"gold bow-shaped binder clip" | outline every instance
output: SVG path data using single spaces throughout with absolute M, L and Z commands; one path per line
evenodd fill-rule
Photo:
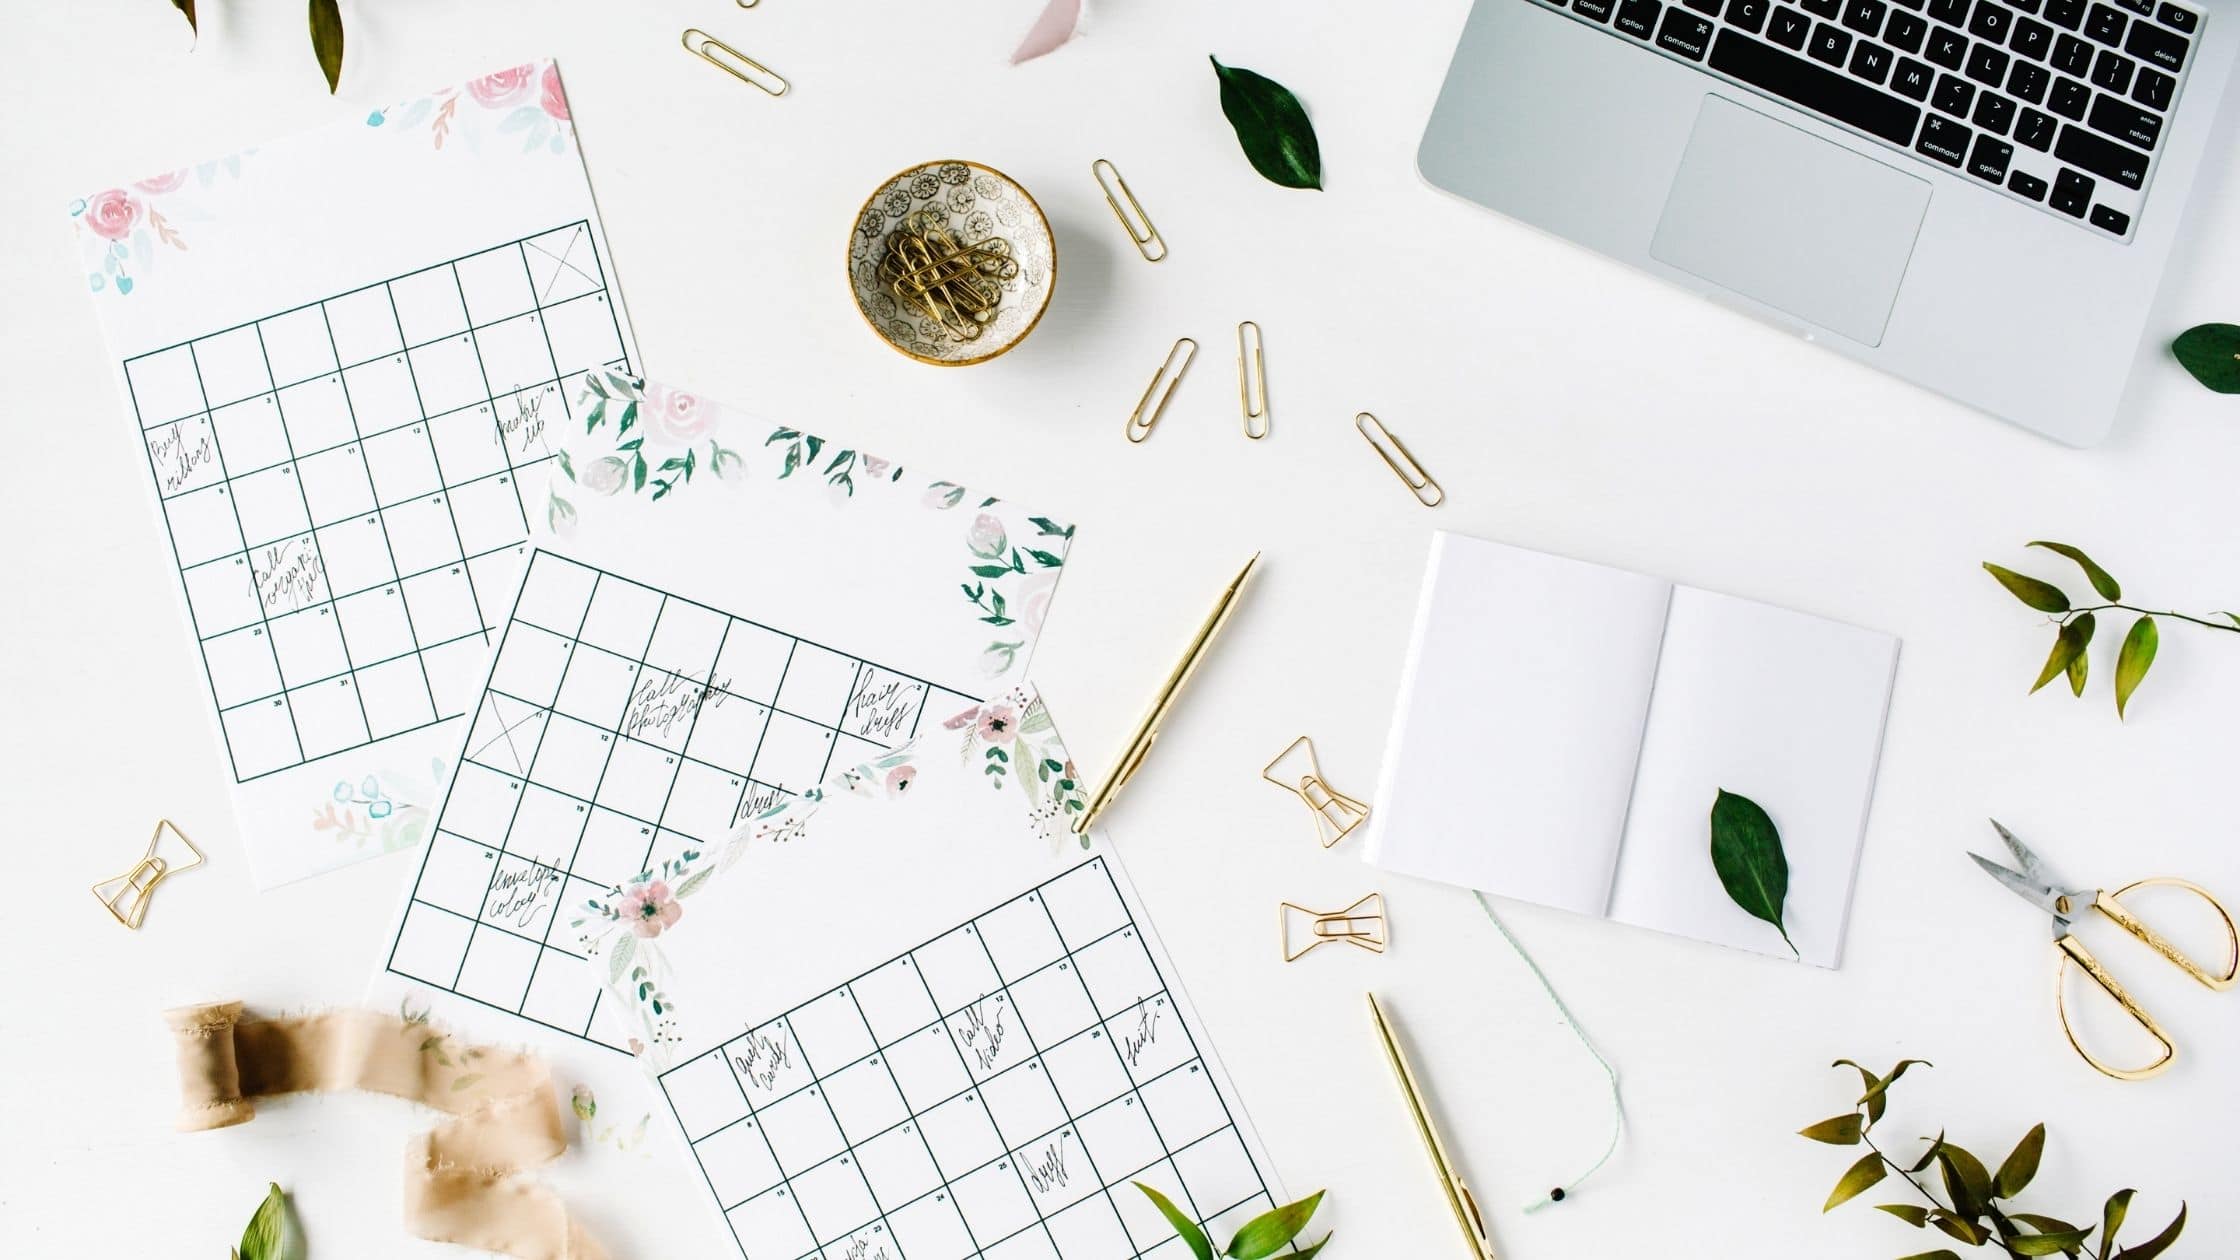
M 1387 924 L 1382 893 L 1370 893 L 1344 909 L 1327 912 L 1317 911 L 1289 902 L 1282 902 L 1279 908 L 1279 938 L 1285 962 L 1292 962 L 1324 944 L 1343 942 L 1376 954 L 1385 952 L 1387 941 Z M 1293 924 L 1302 918 L 1308 923 L 1307 942 L 1295 949 Z
M 1262 770 L 1264 779 L 1299 796 L 1313 813 L 1318 837 L 1324 849 L 1332 848 L 1369 817 L 1369 804 L 1333 790 L 1324 777 L 1310 737 L 1301 735 Z
M 91 888 L 94 894 L 117 921 L 128 929 L 137 930 L 144 920 L 151 897 L 166 878 L 200 867 L 207 860 L 203 853 L 171 820 L 163 819 L 158 822 L 143 856 L 124 873 L 95 883 Z M 192 856 L 192 860 L 175 866 L 162 852 L 164 835 L 168 831 Z

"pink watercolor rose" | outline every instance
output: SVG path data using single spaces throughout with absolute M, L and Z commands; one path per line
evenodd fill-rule
M 541 88 L 541 104 L 546 113 L 556 120 L 567 121 L 571 118 L 569 106 L 555 65 L 547 65 L 542 77 Z
M 916 769 L 911 766 L 906 765 L 896 767 L 889 772 L 886 779 L 886 790 L 890 796 L 898 796 L 905 793 L 916 776 Z
M 618 907 L 620 917 L 629 925 L 632 932 L 642 938 L 656 937 L 666 928 L 674 926 L 681 917 L 682 907 L 675 900 L 667 884 L 659 880 L 631 886 Z
M 1014 732 L 1014 712 L 1008 705 L 992 705 L 980 711 L 977 723 L 977 729 L 982 738 L 990 742 L 1000 742 L 1011 737 Z
M 579 470 L 576 479 L 584 488 L 596 494 L 611 495 L 618 493 L 626 483 L 628 464 L 619 457 L 605 456 L 591 462 Z
M 141 220 L 142 208 L 139 201 L 122 189 L 110 189 L 96 194 L 88 201 L 83 217 L 88 228 L 97 235 L 112 241 L 119 241 L 128 237 Z
M 184 169 L 179 169 L 136 182 L 135 187 L 144 193 L 153 194 L 163 194 L 176 190 L 184 184 L 188 172 Z
M 650 427 L 656 432 L 673 440 L 689 443 L 704 435 L 713 426 L 714 411 L 694 394 L 649 384 L 646 399 Z
M 891 467 L 890 461 L 866 454 L 860 457 L 861 467 L 867 476 L 876 479 L 882 479 L 886 477 Z
M 479 104 L 487 108 L 495 108 L 510 104 L 525 94 L 530 87 L 535 69 L 532 65 L 520 65 L 468 81 L 465 89 Z
M 981 513 L 976 517 L 968 534 L 968 546 L 977 555 L 989 558 L 1001 558 L 1005 552 L 1008 541 L 1005 529 L 1001 521 L 991 514 Z
M 1057 574 L 1042 571 L 1029 577 L 1009 601 L 1022 628 L 1030 634 L 1039 631 L 1047 614 L 1057 583 Z

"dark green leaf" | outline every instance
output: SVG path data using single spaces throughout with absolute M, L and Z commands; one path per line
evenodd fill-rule
M 2152 1260 L 2165 1252 L 2175 1241 L 2183 1229 L 2187 1218 L 2187 1207 L 2182 1203 L 2180 1211 L 2164 1230 L 2145 1243 L 2125 1248 L 2118 1254 L 2118 1260 Z
M 2114 601 L 2122 599 L 2120 584 L 2109 573 L 2081 550 L 2071 545 L 2043 540 L 2030 542 L 2028 546 L 2046 549 L 2069 558 L 2083 570 L 2094 590 L 2106 600 Z
M 2072 1231 L 2078 1228 L 2066 1221 L 2039 1214 L 2018 1212 L 2013 1214 L 2013 1219 L 2030 1225 L 2041 1233 L 2055 1233 Z M 2082 1232 L 2089 1233 L 2092 1227 L 2088 1227 Z
M 1994 1179 L 1995 1194 L 2000 1198 L 2011 1199 L 2018 1195 L 2034 1178 L 2038 1170 L 2045 1142 L 2045 1127 L 2041 1122 L 2031 1129 L 2002 1163 Z
M 2206 324 L 2188 330 L 2177 338 L 2172 347 L 2175 357 L 2201 384 L 2213 391 L 2226 394 L 2240 394 L 2240 326 L 2229 324 Z
M 2004 1240 L 2003 1245 L 2011 1254 L 2021 1256 L 2051 1256 L 2070 1252 L 2083 1241 L 2086 1231 L 2072 1230 L 2064 1232 L 2023 1235 Z
M 196 0 L 172 0 L 173 5 L 186 19 L 190 25 L 190 29 L 198 35 L 199 29 L 196 12 Z
M 345 38 L 337 0 L 309 0 L 309 30 L 316 57 L 329 85 L 331 94 L 337 90 L 342 69 Z
M 1886 1100 L 1883 1095 L 1884 1082 L 1861 1064 L 1849 1059 L 1839 1059 L 1830 1066 L 1849 1066 L 1855 1069 L 1862 1078 L 1863 1092 L 1859 1102 L 1867 1106 L 1867 1121 L 1869 1125 L 1880 1120 L 1886 1106 Z
M 1196 1260 L 1216 1260 L 1211 1242 L 1200 1227 L 1187 1215 L 1160 1192 L 1141 1182 L 1133 1184 L 1150 1199 L 1190 1249 Z
M 1861 1119 L 1855 1112 L 1819 1122 L 1799 1131 L 1799 1135 L 1823 1143 L 1835 1145 L 1858 1145 L 1861 1134 Z
M 2072 686 L 2080 690 L 2082 669 L 2077 662 L 2083 657 L 2096 629 L 2095 615 L 2089 612 L 2079 615 L 2059 628 L 2056 642 L 2040 674 L 2030 690 L 2033 694 L 2064 673 L 2072 675 Z
M 1987 1233 L 1973 1221 L 1942 1209 L 1931 1209 L 1930 1220 L 1934 1226 L 1955 1239 L 1980 1247 L 1987 1239 Z
M 1886 1169 L 1879 1155 L 1870 1152 L 1854 1163 L 1837 1183 L 1823 1207 L 1824 1213 L 1871 1188 L 1887 1176 Z
M 1295 96 L 1285 87 L 1252 71 L 1226 66 L 1209 56 L 1218 76 L 1221 106 L 1252 166 L 1267 179 L 1286 188 L 1320 189 L 1321 166 L 1317 139 L 1311 122 Z
M 1916 1228 L 1925 1227 L 1929 1214 L 1926 1208 L 1911 1204 L 1883 1204 L 1876 1207 L 1880 1210 L 1905 1221 Z
M 1782 916 L 1788 883 L 1788 867 L 1778 831 L 1764 809 L 1746 797 L 1720 789 L 1711 812 L 1711 857 L 1718 876 L 1730 898 L 1747 913 L 1775 926 L 1793 953 L 1797 952 L 1786 931 Z
M 2135 1193 L 2133 1189 L 2127 1188 L 2114 1193 L 2106 1202 L 2104 1208 L 2100 1254 L 2102 1260 L 2107 1260 L 2114 1241 L 2126 1217 L 2129 1205 Z
M 1957 1254 L 1948 1249 L 1939 1249 L 1900 1258 L 1903 1260 L 1962 1260 Z
M 1868 1108 L 1870 1122 L 1880 1119 L 1886 1104 L 1887 1091 L 1913 1066 L 1934 1066 L 1924 1060 L 1904 1059 L 1897 1063 L 1889 1073 L 1870 1086 L 1859 1101 Z
M 1301 1249 L 1293 1256 L 1287 1260 L 1312 1260 L 1326 1245 L 1332 1235 L 1326 1234 L 1323 1239 L 1307 1247 Z
M 2060 613 L 2070 611 L 2071 604 L 2065 593 L 2049 583 L 2017 573 L 1998 565 L 1987 562 L 1982 566 L 1995 577 L 2009 592 L 2026 605 L 2041 612 Z
M 1908 1174 L 1919 1173 L 1934 1161 L 1943 1145 L 1943 1134 L 1941 1131 L 1937 1138 L 1932 1141 L 1921 1157 L 1916 1163 L 1905 1170 Z
M 1956 1210 L 1971 1218 L 1981 1214 L 1990 1201 L 1992 1194 L 1991 1178 L 1981 1162 L 1969 1152 L 1952 1144 L 1940 1144 L 1937 1158 L 1942 1167 L 1946 1186 Z
M 1279 1251 L 1303 1230 L 1318 1207 L 1324 1192 L 1318 1192 L 1308 1198 L 1276 1208 L 1247 1222 L 1232 1239 L 1224 1254 L 1232 1260 L 1263 1260 Z
M 2067 676 L 2074 697 L 2081 697 L 2086 684 L 2090 663 L 2088 654 L 2080 650 L 2067 664 Z M 2094 614 L 2087 612 L 2078 617 L 2075 621 L 2087 623 L 2081 633 L 2088 643 L 2096 626 Z
M 2152 616 L 2142 616 L 2133 626 L 2124 641 L 2116 664 L 2115 693 L 2119 719 L 2124 716 L 2128 701 L 2152 665 L 2158 648 L 2159 632 Z

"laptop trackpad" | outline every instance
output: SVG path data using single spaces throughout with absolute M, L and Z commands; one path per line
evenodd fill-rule
M 1927 182 L 1723 99 L 1707 95 L 1651 245 L 1654 258 L 1797 317 L 1871 345 L 1879 345 L 1932 192 Z

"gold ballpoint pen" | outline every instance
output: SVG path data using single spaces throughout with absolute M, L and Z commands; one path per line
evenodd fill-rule
M 1495 1250 L 1475 1200 L 1452 1164 L 1438 1130 L 1424 1102 L 1417 1081 L 1374 993 L 1370 993 L 1367 1000 L 1386 1054 L 1450 1206 L 1470 1246 L 1474 1260 L 1497 1260 Z
M 1167 676 L 1118 761 L 1073 826 L 1075 834 L 1084 834 L 1138 769 L 1159 733 L 1160 725 L 1236 606 L 1237 598 L 1261 555 L 1256 551 L 1225 589 L 1179 660 Z

